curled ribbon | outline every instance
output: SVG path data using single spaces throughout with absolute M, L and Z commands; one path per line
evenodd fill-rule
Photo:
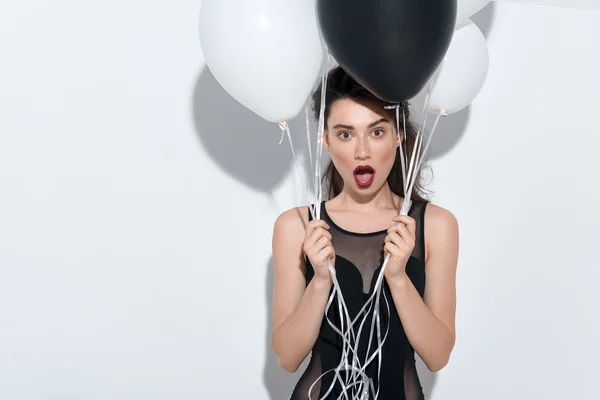
M 381 373 L 383 345 L 389 333 L 390 305 L 383 287 L 384 273 L 391 254 L 387 254 L 377 278 L 373 292 L 354 318 L 350 317 L 336 274 L 336 270 L 329 259 L 328 268 L 332 278 L 333 286 L 325 310 L 325 317 L 329 325 L 342 339 L 341 357 L 337 367 L 324 372 L 310 386 L 308 396 L 309 400 L 313 400 L 312 393 L 315 385 L 329 373 L 335 374 L 330 385 L 319 400 L 326 399 L 338 383 L 341 388 L 341 393 L 336 399 L 353 400 L 377 400 L 379 393 L 379 385 Z M 416 180 L 416 176 L 421 166 L 440 118 L 444 113 L 438 114 L 426 144 L 423 149 L 424 134 L 422 128 L 418 129 L 412 154 L 409 163 L 406 140 L 399 146 L 405 198 L 399 211 L 401 215 L 408 215 L 411 204 L 411 194 Z M 321 219 L 322 187 L 320 182 L 324 127 L 324 118 L 326 94 L 327 68 L 331 54 L 327 53 L 323 64 L 321 86 L 321 105 L 319 115 L 317 140 L 314 161 L 313 189 L 315 198 L 314 204 L 308 206 L 313 219 Z M 284 135 L 287 135 L 295 165 L 306 196 L 310 198 L 299 168 L 299 164 L 296 156 L 289 127 L 285 120 L 279 123 L 282 134 L 279 144 L 283 141 Z M 368 318 L 372 311 L 367 348 L 364 361 L 360 359 L 358 352 L 360 338 Z M 400 136 L 400 107 L 403 112 L 403 125 L 404 139 L 406 139 L 406 118 L 405 109 L 408 105 L 404 102 L 399 104 L 391 105 L 385 108 L 396 110 L 397 132 Z M 377 358 L 377 387 L 367 374 L 366 369 Z M 340 322 L 339 328 L 329 317 L 329 311 L 336 301 Z M 308 107 L 307 103 L 305 110 L 306 125 L 311 165 L 313 160 L 310 148 L 310 133 Z M 383 293 L 387 323 L 382 337 L 381 297 Z M 424 127 L 426 123 L 426 113 L 432 81 L 427 94 L 423 111 Z M 374 350 L 370 353 L 374 336 L 377 344 Z

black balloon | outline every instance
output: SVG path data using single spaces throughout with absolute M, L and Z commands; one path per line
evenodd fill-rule
M 391 103 L 399 103 L 412 98 L 417 95 L 433 75 L 443 59 L 449 47 L 454 31 L 457 9 L 457 0 L 317 0 L 317 18 L 323 39 L 332 55 L 342 68 L 356 80 L 382 99 Z

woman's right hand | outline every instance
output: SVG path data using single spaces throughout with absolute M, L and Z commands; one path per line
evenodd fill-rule
M 335 252 L 331 242 L 332 236 L 327 230 L 331 228 L 322 220 L 310 220 L 306 228 L 306 233 L 303 248 L 304 253 L 306 254 L 313 267 L 315 278 L 325 281 L 330 282 L 331 278 L 328 267 L 328 259 L 331 259 L 332 265 L 335 265 Z

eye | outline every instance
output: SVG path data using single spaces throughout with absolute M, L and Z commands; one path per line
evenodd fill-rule
M 350 139 L 351 135 L 351 133 L 345 131 L 343 132 L 338 133 L 338 137 L 344 140 Z
M 377 129 L 372 132 L 372 134 L 376 137 L 380 137 L 384 135 L 385 131 L 382 129 Z

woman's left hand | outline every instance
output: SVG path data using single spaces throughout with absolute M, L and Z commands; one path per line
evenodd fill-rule
M 414 219 L 409 216 L 397 215 L 393 220 L 395 223 L 388 229 L 384 247 L 385 255 L 390 254 L 390 258 L 384 272 L 384 276 L 389 279 L 404 275 L 406 272 L 405 268 L 415 246 L 415 237 L 416 223 Z

